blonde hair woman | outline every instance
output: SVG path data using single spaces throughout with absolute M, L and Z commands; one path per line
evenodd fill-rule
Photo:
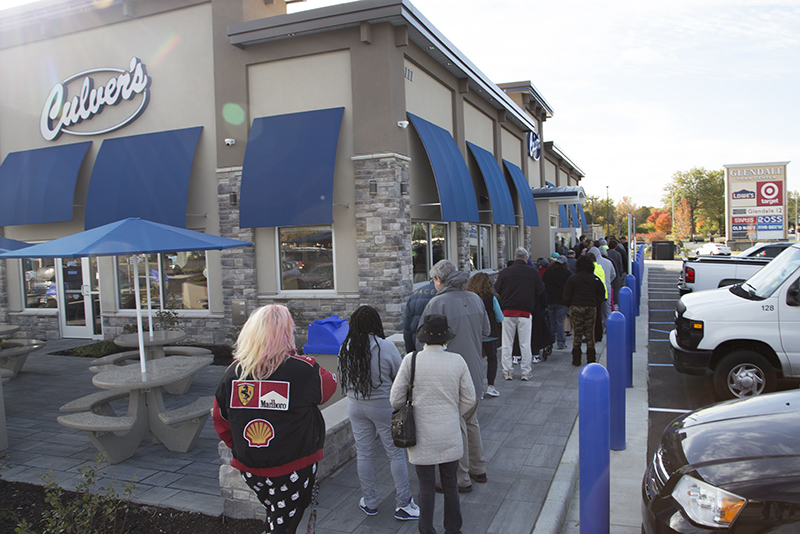
M 237 340 L 233 362 L 225 372 L 217 388 L 213 410 L 214 426 L 219 436 L 232 451 L 231 465 L 241 471 L 246 482 L 267 509 L 267 532 L 295 534 L 305 508 L 311 503 L 317 464 L 322 457 L 325 434 L 325 423 L 318 406 L 330 398 L 337 388 L 336 378 L 317 364 L 313 358 L 297 355 L 294 340 L 294 324 L 287 307 L 269 304 L 254 311 L 243 327 Z

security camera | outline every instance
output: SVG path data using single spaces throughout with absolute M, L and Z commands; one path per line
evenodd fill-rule
M 408 127 L 409 123 L 409 121 L 404 120 L 396 122 L 399 128 L 405 129 Z
M 236 142 L 237 141 L 233 138 L 226 138 L 224 141 L 227 146 L 231 146 L 235 144 Z

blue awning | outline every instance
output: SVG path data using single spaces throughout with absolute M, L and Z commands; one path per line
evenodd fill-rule
M 516 224 L 512 197 L 508 188 L 508 184 L 496 159 L 490 152 L 467 141 L 467 145 L 475 158 L 478 164 L 488 191 L 492 207 L 493 219 L 494 224 L 512 225 Z
M 0 226 L 5 226 L 70 221 L 73 217 L 73 201 L 78 173 L 91 142 L 52 146 L 38 149 L 9 153 L 0 167 Z
M 569 221 L 568 217 L 567 208 L 565 204 L 558 204 L 559 220 L 559 228 L 569 228 Z
M 480 223 L 477 200 L 468 169 L 459 149 L 450 133 L 446 130 L 411 113 L 407 113 L 424 146 L 432 168 L 437 185 L 441 207 L 442 221 L 465 222 Z
M 531 189 L 526 178 L 519 167 L 506 160 L 502 160 L 517 190 L 517 193 L 521 203 L 524 220 L 524 224 L 528 226 L 539 227 L 538 214 L 533 195 L 531 193 Z
M 581 228 L 580 221 L 579 217 L 578 216 L 577 208 L 575 204 L 570 204 L 569 207 L 570 213 L 572 217 L 572 226 L 575 228 Z
M 581 220 L 581 228 L 584 230 L 588 229 L 587 228 L 586 218 L 585 213 L 581 204 L 577 205 Z
M 202 127 L 194 127 L 104 140 L 99 152 L 93 169 L 86 201 L 85 229 L 91 229 L 132 216 L 159 223 L 185 228 L 188 189 L 193 161 Z
M 244 157 L 240 196 L 240 227 L 246 228 L 333 224 L 333 184 L 337 147 L 344 108 L 340 107 L 264 117 L 254 119 L 250 132 Z

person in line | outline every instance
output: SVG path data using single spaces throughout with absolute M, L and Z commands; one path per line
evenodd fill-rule
M 605 292 L 604 284 L 594 273 L 594 263 L 589 255 L 578 258 L 577 265 L 577 274 L 571 276 L 565 283 L 563 297 L 565 305 L 569 306 L 574 330 L 573 335 L 572 362 L 573 366 L 580 366 L 582 359 L 582 340 L 585 336 L 587 348 L 586 353 L 588 363 L 596 362 L 595 337 L 594 329 L 598 305 L 602 302 Z
M 402 359 L 394 343 L 386 340 L 381 319 L 377 310 L 370 306 L 365 305 L 357 308 L 350 318 L 348 334 L 342 344 L 339 356 L 339 378 L 345 395 L 349 398 L 348 412 L 357 451 L 357 467 L 362 493 L 358 507 L 369 516 L 378 514 L 379 495 L 375 480 L 375 455 L 376 441 L 380 442 L 390 462 L 390 467 L 395 486 L 395 518 L 399 520 L 416 520 L 419 516 L 419 509 L 412 498 L 404 450 L 394 446 L 391 434 L 391 421 L 392 409 L 389 399 L 392 383 L 399 369 Z
M 244 480 L 266 508 L 266 533 L 295 534 L 306 507 L 311 503 L 316 481 L 317 463 L 322 459 L 325 436 L 325 422 L 318 406 L 331 398 L 337 387 L 336 377 L 318 365 L 313 358 L 297 355 L 294 338 L 295 332 L 294 322 L 287 308 L 279 305 L 266 305 L 254 311 L 243 326 L 236 343 L 233 362 L 223 374 L 216 391 L 212 413 L 215 431 L 232 451 L 231 466 L 241 471 Z
M 499 339 L 501 332 L 501 327 L 504 317 L 488 274 L 479 271 L 472 275 L 467 282 L 467 290 L 477 294 L 482 300 L 490 321 L 490 335 L 482 340 L 483 354 L 487 361 L 487 380 L 488 384 L 485 395 L 497 398 L 501 393 L 494 387 L 497 371 L 497 353 L 499 346 Z
M 611 282 L 617 276 L 613 265 L 608 259 L 603 257 L 600 249 L 595 246 L 589 249 L 589 253 L 594 256 L 595 266 L 594 264 L 595 274 L 603 281 L 605 288 L 605 299 L 600 305 L 600 315 L 605 328 L 606 320 L 611 310 L 611 299 L 613 295 L 613 288 Z
M 556 342 L 556 349 L 566 349 L 566 339 L 563 327 L 568 308 L 564 303 L 563 297 L 565 282 L 570 278 L 571 273 L 567 265 L 567 258 L 560 256 L 547 270 L 543 278 L 543 282 L 545 286 L 548 297 L 548 308 L 550 327 L 551 332 Z
M 619 309 L 619 291 L 625 282 L 625 274 L 623 268 L 621 254 L 616 250 L 618 243 L 615 238 L 610 237 L 608 241 L 608 248 L 605 254 L 609 261 L 611 261 L 616 272 L 616 278 L 612 280 L 613 296 L 613 302 L 615 309 Z
M 525 248 L 516 248 L 514 256 L 514 263 L 500 271 L 494 286 L 495 290 L 500 297 L 499 301 L 505 318 L 502 330 L 502 367 L 505 380 L 513 380 L 512 351 L 515 335 L 518 337 L 521 356 L 521 381 L 530 380 L 532 373 L 531 363 L 541 362 L 539 355 L 533 361 L 531 349 L 532 315 L 535 308 L 536 299 L 541 297 L 544 291 L 544 285 L 537 269 L 527 266 L 529 255 Z
M 419 500 L 420 514 L 418 528 L 419 534 L 436 534 L 433 519 L 435 503 L 435 472 L 438 465 L 444 499 L 444 528 L 446 534 L 461 534 L 462 518 L 460 508 L 457 475 L 459 461 L 464 451 L 464 445 L 459 436 L 459 429 L 466 413 L 474 408 L 476 401 L 474 385 L 467 364 L 462 356 L 455 352 L 445 350 L 447 343 L 454 340 L 456 333 L 449 327 L 447 317 L 440 314 L 428 314 L 422 318 L 416 332 L 417 341 L 424 344 L 424 348 L 416 354 L 415 373 L 413 383 L 413 400 L 416 431 L 416 444 L 407 449 L 410 462 L 415 466 L 419 484 Z M 391 390 L 390 402 L 396 410 L 405 404 L 410 381 L 411 356 L 407 356 L 403 360 Z
M 453 263 L 448 260 L 439 260 L 429 272 L 437 290 L 437 295 L 430 300 L 423 313 L 423 317 L 433 314 L 445 315 L 456 336 L 449 345 L 449 350 L 460 354 L 467 364 L 473 382 L 475 398 L 479 398 L 483 390 L 482 383 L 484 374 L 482 352 L 482 340 L 490 335 L 491 331 L 488 316 L 482 301 L 477 295 L 466 290 L 466 283 L 470 273 L 463 271 L 458 271 Z M 461 431 L 464 452 L 458 466 L 458 492 L 465 493 L 472 491 L 471 478 L 480 484 L 487 481 L 486 464 L 478 416 L 477 415 L 479 400 L 462 418 Z
M 416 347 L 415 333 L 418 325 L 419 319 L 427 304 L 436 293 L 436 289 L 432 280 L 430 282 L 412 292 L 406 307 L 404 315 L 403 330 L 403 334 L 406 353 L 410 353 L 414 351 Z

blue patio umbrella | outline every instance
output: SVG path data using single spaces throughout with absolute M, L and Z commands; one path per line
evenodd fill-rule
M 140 218 L 128 218 L 41 244 L 29 246 L 23 250 L 14 250 L 0 254 L 0 258 L 76 258 L 94 256 L 134 256 L 153 253 L 210 250 L 216 250 L 252 246 L 252 243 L 203 233 L 145 220 Z M 139 284 L 138 277 L 135 286 L 138 337 L 142 372 L 146 372 Z
M 30 243 L 25 242 L 3 237 L 0 237 L 0 253 L 8 252 L 9 251 L 13 251 L 32 246 Z

